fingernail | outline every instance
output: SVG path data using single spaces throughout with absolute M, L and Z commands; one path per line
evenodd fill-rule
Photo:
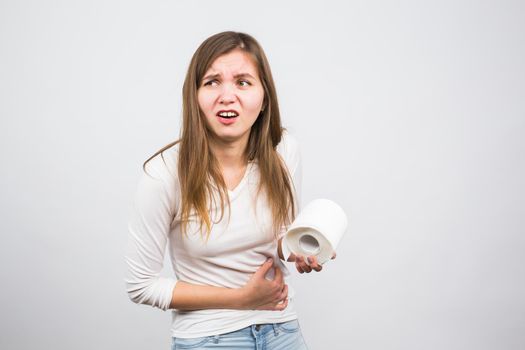
M 268 258 L 266 262 L 273 262 L 273 259 L 272 258 Z

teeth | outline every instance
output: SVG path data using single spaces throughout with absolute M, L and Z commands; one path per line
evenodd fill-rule
M 234 112 L 222 112 L 218 114 L 221 116 L 224 117 L 233 117 L 238 115 Z

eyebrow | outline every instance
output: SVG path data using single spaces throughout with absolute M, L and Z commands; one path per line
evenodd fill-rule
M 251 74 L 247 73 L 239 73 L 235 75 L 234 74 L 234 78 L 247 77 L 251 77 L 249 78 L 255 79 Z M 203 78 L 203 80 L 205 80 L 220 77 L 220 74 L 216 73 L 218 74 L 215 74 L 209 75 Z

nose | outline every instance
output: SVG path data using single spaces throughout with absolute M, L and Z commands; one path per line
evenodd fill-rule
M 220 97 L 220 101 L 218 101 L 222 104 L 226 104 L 234 103 L 236 99 L 234 88 L 232 87 L 228 84 L 223 84 Z

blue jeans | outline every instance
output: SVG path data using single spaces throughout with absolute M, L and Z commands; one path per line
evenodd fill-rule
M 198 338 L 185 338 L 173 337 L 171 350 L 188 349 L 210 349 L 253 350 L 308 350 L 302 335 L 299 323 L 296 319 L 288 322 L 281 323 L 252 325 L 239 330 L 224 334 L 207 336 Z

